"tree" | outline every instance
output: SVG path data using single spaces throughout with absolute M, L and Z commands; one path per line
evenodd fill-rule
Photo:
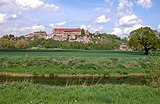
M 16 37 L 12 34 L 8 35 L 5 35 L 1 38 L 6 38 L 10 40 L 15 38 Z
M 85 35 L 85 31 L 82 27 L 81 31 L 81 35 Z
M 159 48 L 160 44 L 159 45 L 160 41 L 159 35 L 158 31 L 154 30 L 153 30 L 149 27 L 142 27 L 138 29 L 133 31 L 130 33 L 128 45 L 132 48 L 136 50 L 144 50 L 146 55 L 150 54 L 149 53 L 149 50 L 155 50 Z
M 25 49 L 29 47 L 29 42 L 25 40 L 21 40 L 17 42 L 15 46 L 17 47 L 15 48 L 21 49 Z
M 0 41 L 0 48 L 5 49 L 11 49 L 15 48 L 14 43 L 13 41 L 6 38 L 1 38 Z

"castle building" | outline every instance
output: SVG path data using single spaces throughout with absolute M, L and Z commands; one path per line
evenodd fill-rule
M 54 28 L 53 30 L 54 40 L 60 40 L 61 41 L 69 39 L 75 39 L 77 35 L 81 35 L 81 29 L 79 28 Z

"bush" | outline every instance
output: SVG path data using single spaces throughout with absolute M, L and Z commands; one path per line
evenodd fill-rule
M 15 46 L 17 47 L 15 48 L 21 49 L 25 49 L 29 47 L 29 42 L 24 40 L 21 40 L 17 42 Z

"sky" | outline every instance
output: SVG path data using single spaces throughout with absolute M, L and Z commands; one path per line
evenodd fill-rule
M 153 29 L 160 31 L 160 0 L 0 0 L 0 37 L 4 35 L 10 34 L 14 34 L 17 36 L 25 35 L 32 32 L 37 31 L 45 31 L 49 34 L 53 33 L 52 32 L 53 28 L 83 28 L 88 30 L 93 33 L 97 31 L 102 32 L 113 34 L 123 38 L 128 37 L 130 32 L 141 27 L 149 26 Z

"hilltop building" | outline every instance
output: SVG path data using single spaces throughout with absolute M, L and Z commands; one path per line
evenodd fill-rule
M 81 33 L 81 29 L 79 28 L 54 28 L 53 30 L 52 37 L 54 40 L 63 41 L 68 40 L 70 42 L 74 42 L 75 41 L 79 42 L 88 43 L 90 41 L 89 36 L 90 32 L 87 30 L 86 29 L 85 34 L 82 35 Z
M 54 28 L 53 31 L 53 39 L 56 40 L 62 41 L 71 39 L 75 39 L 77 35 L 81 35 L 81 29 L 79 28 Z
M 64 41 L 66 40 L 70 42 L 80 42 L 85 43 L 94 42 L 92 41 L 94 37 L 95 36 L 91 36 L 89 31 L 88 30 L 84 30 L 83 28 L 84 32 L 82 32 L 82 29 L 78 28 L 54 28 L 52 31 L 51 35 L 46 35 L 48 34 L 44 31 L 39 31 L 25 35 L 25 38 L 30 40 L 34 40 L 36 38 L 43 38 L 47 40 L 47 39 L 51 39 L 59 41 Z

